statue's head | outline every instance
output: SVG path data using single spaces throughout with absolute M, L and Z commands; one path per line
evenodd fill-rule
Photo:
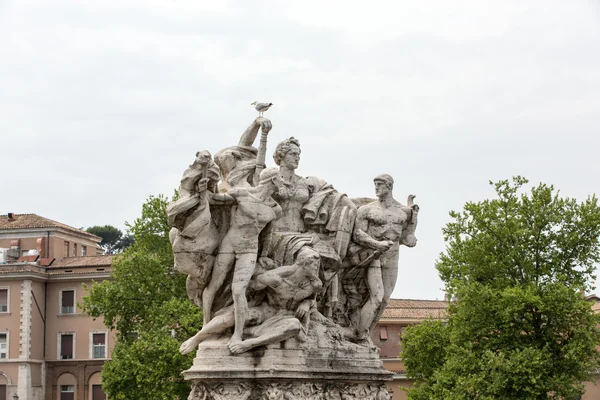
M 300 144 L 298 140 L 293 137 L 291 137 L 281 142 L 277 145 L 274 153 L 273 158 L 275 162 L 278 166 L 283 166 L 288 167 L 293 169 L 297 168 L 299 163 L 300 157 Z
M 388 174 L 380 174 L 374 178 L 375 190 L 376 196 L 379 197 L 392 192 L 394 183 L 392 176 Z
M 212 157 L 210 152 L 206 150 L 202 150 L 197 152 L 195 162 L 196 164 L 205 165 L 209 163 Z
M 279 174 L 279 170 L 276 168 L 269 168 L 262 170 L 259 177 L 259 184 L 262 185 L 270 183 L 277 184 L 277 182 L 280 178 Z

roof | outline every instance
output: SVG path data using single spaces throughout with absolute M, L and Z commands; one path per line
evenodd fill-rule
M 387 306 L 382 315 L 382 319 L 423 319 L 434 318 L 436 319 L 445 318 L 447 309 L 449 305 L 448 301 L 432 300 L 397 299 L 390 299 Z
M 426 319 L 430 318 L 439 319 L 446 317 L 446 311 L 449 305 L 448 301 L 432 300 L 398 299 L 390 299 L 388 304 L 382 316 L 382 319 L 396 319 L 400 320 L 405 319 Z M 589 301 L 593 301 L 592 310 L 600 313 L 600 298 L 596 295 L 590 295 L 585 298 Z
M 56 262 L 51 265 L 50 269 L 61 268 L 87 267 L 106 266 L 112 266 L 113 255 L 101 255 L 97 256 L 90 256 L 68 257 L 62 259 Z
M 0 215 L 0 231 L 4 230 L 21 229 L 50 228 L 60 228 L 86 236 L 97 241 L 101 241 L 102 239 L 95 235 L 73 227 L 35 214 L 14 214 L 12 219 L 9 219 L 8 215 Z
M 600 297 L 598 295 L 594 294 L 590 294 L 585 296 L 585 300 L 588 301 L 592 302 L 596 302 L 600 301 Z

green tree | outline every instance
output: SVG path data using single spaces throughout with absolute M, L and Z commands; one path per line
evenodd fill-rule
M 100 245 L 106 254 L 114 254 L 119 252 L 132 245 L 134 241 L 133 235 L 129 234 L 124 235 L 122 231 L 111 225 L 106 225 L 102 226 L 97 226 L 89 227 L 86 231 L 102 238 Z
M 202 323 L 202 312 L 188 300 L 185 288 L 185 276 L 175 271 L 173 267 L 173 256 L 168 236 L 169 230 L 165 209 L 168 202 L 164 196 L 149 197 L 142 209 L 142 216 L 126 226 L 135 239 L 134 244 L 115 257 L 111 279 L 92 285 L 82 305 L 85 312 L 95 317 L 103 316 L 106 326 L 117 331 L 118 339 L 112 355 L 112 360 L 106 363 L 103 370 L 103 387 L 109 398 L 118 400 L 153 399 L 161 400 L 186 399 L 191 386 L 183 380 L 181 372 L 190 367 L 194 356 L 190 354 L 183 356 L 178 352 L 179 344 L 197 332 Z
M 404 348 L 402 355 L 406 363 L 408 376 L 416 380 L 416 386 L 409 391 L 409 399 L 538 399 L 542 398 L 575 399 L 583 393 L 583 384 L 600 365 L 600 357 L 596 347 L 600 344 L 599 319 L 582 295 L 583 291 L 592 289 L 593 272 L 600 259 L 600 209 L 594 196 L 580 203 L 573 199 L 560 197 L 553 187 L 541 184 L 525 194 L 521 189 L 528 181 L 516 176 L 511 182 L 507 180 L 493 184 L 498 198 L 474 203 L 468 202 L 461 213 L 451 212 L 452 221 L 442 230 L 448 246 L 437 262 L 439 274 L 453 300 L 449 308 L 447 323 L 429 321 L 409 329 L 403 338 Z

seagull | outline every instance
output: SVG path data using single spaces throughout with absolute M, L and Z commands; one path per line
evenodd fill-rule
M 256 101 L 255 101 L 250 105 L 254 105 L 256 110 L 259 112 L 259 116 L 262 117 L 264 112 L 268 110 L 273 104 L 274 103 L 260 103 Z

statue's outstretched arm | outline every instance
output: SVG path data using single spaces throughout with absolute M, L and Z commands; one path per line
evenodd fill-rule
M 267 133 L 271 130 L 272 126 L 271 121 L 263 117 L 259 117 L 254 120 L 248 127 L 244 132 L 241 137 L 238 144 L 240 146 L 252 146 L 258 134 L 259 129 L 262 129 L 262 132 Z
M 259 290 L 263 289 L 267 287 L 276 288 L 280 286 L 284 281 L 285 278 L 293 273 L 298 267 L 297 265 L 291 265 L 279 267 L 273 270 L 267 271 L 263 273 L 255 275 L 250 282 L 249 286 L 254 290 Z

